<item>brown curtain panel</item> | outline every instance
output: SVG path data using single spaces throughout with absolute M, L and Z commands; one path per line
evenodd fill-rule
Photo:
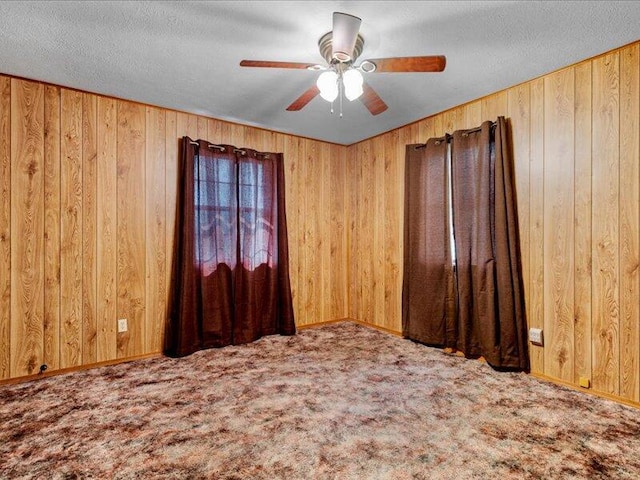
M 457 348 L 469 356 L 483 356 L 491 366 L 524 369 L 529 368 L 523 292 L 521 278 L 516 202 L 513 173 L 513 164 L 507 139 L 507 126 L 504 117 L 499 117 L 495 125 L 485 121 L 479 129 L 454 132 L 451 147 L 452 169 L 453 225 L 455 241 L 457 290 L 458 298 L 458 335 Z
M 402 298 L 403 324 L 403 336 L 429 345 L 444 346 L 455 346 L 455 324 L 448 308 L 449 301 L 452 297 L 451 286 L 452 264 L 447 214 L 448 204 L 447 181 L 447 138 L 442 138 L 428 140 L 427 145 L 410 145 L 406 147 L 404 219 L 404 265 Z
M 184 356 L 201 349 L 251 342 L 265 335 L 278 334 L 290 335 L 295 333 L 295 328 L 289 274 L 284 189 L 284 168 L 282 154 L 258 152 L 227 145 L 216 146 L 202 140 L 194 141 L 185 136 L 182 141 L 179 171 L 172 296 L 165 351 L 171 356 Z
M 480 128 L 454 132 L 453 136 L 429 140 L 426 145 L 407 145 L 405 199 L 403 310 L 403 336 L 423 343 L 457 348 L 468 357 L 483 356 L 491 366 L 528 370 L 529 363 L 524 303 L 521 275 L 517 217 L 511 151 L 504 117 L 499 117 L 497 123 L 485 122 Z M 450 142 L 450 164 L 447 160 L 447 141 Z M 452 230 L 448 229 L 451 216 Z

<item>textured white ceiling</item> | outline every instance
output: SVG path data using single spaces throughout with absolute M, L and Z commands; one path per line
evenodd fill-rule
M 355 142 L 640 39 L 640 1 L 457 1 L 397 1 L 287 2 L 283 1 L 151 2 L 126 1 L 74 2 L 5 2 L 0 2 L 0 72 L 136 101 L 343 144 Z M 300 112 L 288 112 L 284 109 L 316 80 L 318 73 L 302 70 L 242 68 L 237 64 L 243 59 L 313 62 L 323 62 L 317 48 L 317 40 L 330 29 L 334 10 L 362 17 L 361 33 L 366 42 L 360 60 L 367 58 L 443 54 L 448 58 L 444 73 L 403 73 L 367 74 L 366 79 L 390 107 L 387 111 L 373 118 L 360 101 L 345 102 L 343 119 L 329 113 L 329 104 L 318 97 Z

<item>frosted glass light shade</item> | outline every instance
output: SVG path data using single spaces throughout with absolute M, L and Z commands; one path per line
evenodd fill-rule
M 344 92 L 348 100 L 352 101 L 360 97 L 363 93 L 363 78 L 361 74 L 358 70 L 352 69 L 348 69 L 343 75 Z
M 338 76 L 336 72 L 332 71 L 324 71 L 318 78 L 316 83 L 319 90 L 322 98 L 329 102 L 333 102 L 337 98 L 339 91 L 337 82 Z

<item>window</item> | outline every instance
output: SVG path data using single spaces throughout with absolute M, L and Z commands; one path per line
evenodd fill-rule
M 196 231 L 196 263 L 201 266 L 204 275 L 209 275 L 222 263 L 233 269 L 240 261 L 248 270 L 254 270 L 261 264 L 273 265 L 272 250 L 276 240 L 274 227 L 276 210 L 271 188 L 273 172 L 258 160 L 248 158 L 237 160 L 235 158 L 222 155 L 218 157 L 200 156 L 194 166 L 196 179 L 195 200 L 196 225 L 201 225 Z

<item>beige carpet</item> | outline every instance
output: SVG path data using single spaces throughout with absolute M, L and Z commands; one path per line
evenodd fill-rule
M 200 352 L 183 359 L 160 358 L 107 367 L 0 388 L 0 478 L 90 478 L 145 479 L 149 478 L 282 479 L 343 479 L 640 478 L 640 411 L 534 379 L 522 373 L 497 373 L 485 364 L 461 358 L 351 323 L 346 322 L 305 330 L 292 337 L 271 336 L 249 345 Z

